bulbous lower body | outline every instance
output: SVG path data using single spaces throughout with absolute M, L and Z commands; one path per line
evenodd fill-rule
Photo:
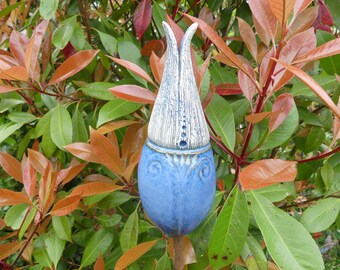
M 216 176 L 213 155 L 210 145 L 199 149 L 189 150 L 184 151 L 178 150 L 167 149 L 154 145 L 149 141 L 144 145 L 138 169 L 138 187 L 143 207 L 150 218 L 162 231 L 168 235 L 181 235 L 188 234 L 200 224 L 208 213 L 213 203 L 216 187 Z

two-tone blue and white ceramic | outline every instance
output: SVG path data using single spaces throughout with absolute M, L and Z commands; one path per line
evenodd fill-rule
M 179 49 L 174 35 L 171 29 L 167 24 L 163 23 L 167 40 L 167 53 L 165 67 L 161 84 L 152 113 L 148 129 L 148 138 L 144 146 L 138 169 L 138 186 L 142 204 L 148 216 L 164 233 L 171 236 L 188 234 L 200 224 L 208 213 L 213 203 L 216 186 L 216 176 L 213 155 L 210 144 L 208 128 L 204 116 L 193 72 L 190 51 L 190 41 L 197 28 L 197 24 L 191 25 L 185 34 Z

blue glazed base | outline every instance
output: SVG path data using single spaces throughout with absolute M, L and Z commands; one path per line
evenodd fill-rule
M 185 151 L 168 149 L 157 146 L 148 141 L 144 146 L 138 169 L 138 186 L 142 204 L 147 214 L 150 218 L 162 231 L 168 235 L 181 235 L 188 234 L 200 224 L 208 213 L 214 200 L 216 185 L 216 176 L 212 150 L 209 145 L 203 148 Z

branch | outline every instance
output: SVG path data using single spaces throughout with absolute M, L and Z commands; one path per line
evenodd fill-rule
M 185 263 L 184 248 L 184 236 L 173 236 L 174 255 L 174 270 L 184 270 Z
M 296 162 L 300 163 L 304 163 L 320 159 L 331 155 L 340 151 L 340 146 L 338 146 L 338 147 L 329 152 L 325 152 L 321 154 L 307 159 L 299 160 Z

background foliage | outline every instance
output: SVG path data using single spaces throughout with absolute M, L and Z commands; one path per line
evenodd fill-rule
M 338 37 L 340 27 L 339 0 L 285 0 L 248 0 L 166 1 L 56 0 L 26 1 L 0 0 L 0 149 L 0 268 L 9 269 L 172 269 L 173 243 L 147 218 L 139 201 L 136 168 L 146 135 L 147 124 L 162 76 L 166 44 L 161 22 L 168 20 L 179 42 L 188 25 L 196 21 L 200 26 L 193 40 L 193 56 L 196 79 L 210 129 L 218 179 L 216 198 L 210 213 L 201 225 L 185 239 L 186 269 L 335 269 L 339 233 L 340 145 L 340 105 L 339 101 L 340 41 Z

